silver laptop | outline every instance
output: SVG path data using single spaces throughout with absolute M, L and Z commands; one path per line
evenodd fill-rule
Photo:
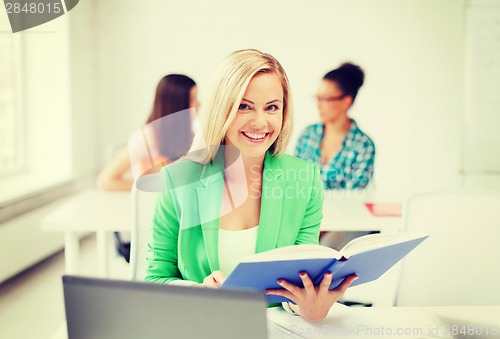
M 63 280 L 68 335 L 69 339 L 122 339 L 157 338 L 211 338 L 226 339 L 267 338 L 266 308 L 267 304 L 265 295 L 256 291 L 199 288 L 137 282 L 86 278 L 64 275 Z

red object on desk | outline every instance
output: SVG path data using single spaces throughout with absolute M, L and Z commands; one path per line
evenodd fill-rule
M 387 216 L 400 217 L 402 212 L 402 204 L 390 203 L 364 203 L 364 204 L 373 216 Z

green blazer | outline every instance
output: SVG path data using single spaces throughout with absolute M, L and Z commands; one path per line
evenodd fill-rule
M 168 283 L 175 280 L 182 279 L 202 283 L 204 278 L 219 268 L 218 247 L 219 222 L 224 182 L 224 156 L 217 155 L 213 162 L 202 164 L 191 161 L 180 161 L 161 169 L 166 190 L 159 197 L 154 215 L 152 236 L 148 246 L 146 281 Z M 323 185 L 316 165 L 288 155 L 274 156 L 267 152 L 264 162 L 260 217 L 256 248 L 257 253 L 280 247 L 297 244 L 318 244 L 320 224 L 322 219 Z

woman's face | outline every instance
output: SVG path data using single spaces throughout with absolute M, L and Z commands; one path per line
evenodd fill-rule
M 277 75 L 273 73 L 259 73 L 250 82 L 243 97 L 236 115 L 226 134 L 226 144 L 236 147 L 245 157 L 263 157 L 268 149 L 277 139 L 282 127 L 283 113 L 283 91 L 281 83 Z
M 321 80 L 317 93 L 317 103 L 321 122 L 326 123 L 333 122 L 346 116 L 349 108 L 352 102 L 351 96 L 343 96 L 344 94 L 335 82 L 328 80 Z

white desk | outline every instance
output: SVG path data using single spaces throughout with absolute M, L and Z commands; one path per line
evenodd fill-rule
M 267 318 L 271 322 L 292 330 L 306 338 L 350 338 L 357 337 L 396 338 L 451 338 L 450 331 L 454 329 L 452 326 L 456 325 L 457 332 L 461 330 L 463 325 L 471 333 L 462 337 L 476 338 L 482 329 L 482 338 L 489 338 L 485 335 L 488 330 L 490 338 L 500 338 L 500 306 L 445 307 L 427 307 L 349 308 L 336 304 L 326 319 L 320 322 L 309 322 L 299 317 L 288 314 L 280 308 L 267 309 Z M 52 339 L 68 339 L 67 334 L 66 323 L 63 323 Z M 276 339 L 282 337 L 273 332 L 269 339 Z M 442 320 L 446 317 L 448 325 Z M 476 335 L 472 337 L 472 331 Z
M 306 338 L 342 338 L 365 337 L 388 338 L 452 338 L 451 331 L 459 332 L 463 329 L 467 332 L 466 336 L 462 334 L 461 338 L 500 338 L 500 306 L 443 307 L 409 307 L 351 308 L 334 306 L 326 319 L 320 322 L 309 322 L 299 317 L 294 317 L 279 308 L 269 309 L 267 315 L 268 319 L 286 328 L 290 329 Z M 488 330 L 489 336 L 485 336 Z
M 78 234 L 81 232 L 96 232 L 100 275 L 104 277 L 107 273 L 107 236 L 110 232 L 119 231 L 130 231 L 131 227 L 131 202 L 130 193 L 126 192 L 104 192 L 97 190 L 88 190 L 71 198 L 56 210 L 42 219 L 41 224 L 42 231 L 60 231 L 65 232 L 65 265 L 67 274 L 74 274 L 78 272 L 79 250 L 79 238 Z
M 43 219 L 41 223 L 42 230 L 65 232 L 65 257 L 66 273 L 73 274 L 78 272 L 79 250 L 79 232 L 96 232 L 100 276 L 106 277 L 107 273 L 107 242 L 108 234 L 115 231 L 131 231 L 132 209 L 131 195 L 129 192 L 103 192 L 95 189 L 85 191 L 71 198 L 64 204 Z M 402 202 L 401 195 L 387 199 L 380 192 L 368 191 L 326 191 L 323 210 L 324 216 L 322 224 L 322 231 L 358 231 L 375 230 L 383 232 L 398 232 L 400 228 L 401 218 L 395 217 L 375 217 L 363 206 L 364 202 Z M 156 193 L 147 193 L 141 192 L 141 199 L 147 198 L 146 205 L 152 205 Z M 141 209 L 140 217 L 143 222 L 149 222 L 150 212 Z
M 322 231 L 379 231 L 382 233 L 396 233 L 400 231 L 401 225 L 401 217 L 381 217 L 372 215 L 363 203 L 402 203 L 406 195 L 401 192 L 384 192 L 368 190 L 326 190 L 324 196 Z

